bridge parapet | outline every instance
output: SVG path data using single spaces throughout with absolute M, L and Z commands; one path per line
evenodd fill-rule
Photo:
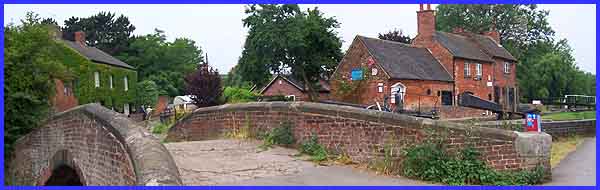
M 173 159 L 166 148 L 146 130 L 135 124 L 125 116 L 96 104 L 87 104 L 65 111 L 53 116 L 41 126 L 17 141 L 14 154 L 10 161 L 6 176 L 8 185 L 44 185 L 58 167 L 66 166 L 75 170 L 81 183 L 85 185 L 182 185 L 180 175 Z
M 550 153 L 551 137 L 544 133 L 521 133 L 507 130 L 469 126 L 461 124 L 414 117 L 386 112 L 375 111 L 346 106 L 305 102 L 257 102 L 253 103 L 224 105 L 197 109 L 190 115 L 183 118 L 168 131 L 167 141 L 187 141 L 216 139 L 245 128 L 252 133 L 261 133 L 280 126 L 285 122 L 290 122 L 294 125 L 293 134 L 298 143 L 307 140 L 313 135 L 318 138 L 318 142 L 334 153 L 348 155 L 352 160 L 367 163 L 384 156 L 384 147 L 388 146 L 395 158 L 402 159 L 402 152 L 405 148 L 423 143 L 427 140 L 436 139 L 440 140 L 447 145 L 449 150 L 457 150 L 471 145 L 482 153 L 481 159 L 485 161 L 487 165 L 497 170 L 512 170 L 531 169 L 537 166 L 543 166 L 550 176 Z

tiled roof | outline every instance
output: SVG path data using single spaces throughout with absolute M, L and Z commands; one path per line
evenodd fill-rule
M 81 54 L 92 61 L 95 62 L 106 64 L 119 67 L 135 70 L 135 67 L 134 67 L 123 62 L 116 58 L 115 58 L 108 54 L 94 47 L 86 46 L 80 44 L 76 42 L 65 40 L 60 40 L 63 42 L 67 45 Z
M 453 81 L 451 76 L 426 48 L 420 48 L 411 46 L 411 45 L 398 42 L 358 36 L 358 37 L 365 45 L 371 55 L 373 55 L 377 63 L 382 66 L 385 71 L 394 79 L 411 79 L 426 80 L 449 81 Z
M 483 61 L 488 62 L 493 62 L 493 59 L 483 51 L 481 47 L 468 37 L 466 36 L 455 34 L 437 31 L 434 36 L 435 39 L 450 51 L 450 53 L 457 57 L 468 59 Z

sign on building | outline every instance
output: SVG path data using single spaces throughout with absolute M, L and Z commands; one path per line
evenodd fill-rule
M 354 68 L 351 72 L 351 80 L 362 80 L 363 78 L 363 70 L 359 68 L 355 69 Z

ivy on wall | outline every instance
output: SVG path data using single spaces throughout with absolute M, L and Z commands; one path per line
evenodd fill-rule
M 113 108 L 119 112 L 123 112 L 124 104 L 129 104 L 130 108 L 134 108 L 137 103 L 136 95 L 137 73 L 136 71 L 119 67 L 99 63 L 95 63 L 87 59 L 74 50 L 62 43 L 57 43 L 62 47 L 57 48 L 55 54 L 58 60 L 63 60 L 63 64 L 68 68 L 71 74 L 70 81 L 65 81 L 65 83 L 73 82 L 74 86 L 73 91 L 78 100 L 79 104 L 85 104 L 94 102 L 101 103 L 108 108 Z M 94 72 L 99 72 L 100 78 L 100 87 L 95 87 Z M 127 76 L 128 89 L 125 92 L 125 76 Z M 112 78 L 113 88 L 110 88 L 110 75 Z
M 358 90 L 362 89 L 367 87 L 368 81 L 370 79 L 369 70 L 369 66 L 363 65 L 359 68 L 362 69 L 362 75 L 363 75 L 361 80 L 352 80 L 351 77 L 342 77 L 347 73 L 337 73 L 335 79 L 339 86 L 338 90 L 334 91 L 334 96 L 339 97 L 342 101 L 346 102 L 355 103 L 360 103 L 361 97 L 361 93 L 358 93 Z

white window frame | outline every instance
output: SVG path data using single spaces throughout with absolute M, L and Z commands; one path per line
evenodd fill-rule
M 95 73 L 94 71 L 94 76 L 95 86 L 96 88 L 100 87 L 100 74 L 97 70 Z
M 113 77 L 111 74 L 109 77 L 109 84 L 111 89 L 113 89 Z
M 471 76 L 470 63 L 466 62 L 464 64 L 464 75 L 465 77 L 469 77 Z
M 404 100 L 404 98 L 406 94 L 406 86 L 399 82 L 391 86 L 391 98 L 390 100 L 392 104 L 396 104 L 395 98 L 397 94 L 396 92 L 399 88 L 401 93 L 400 100 Z
M 128 77 L 126 76 L 124 76 L 124 91 L 128 91 Z
M 510 72 L 510 63 L 508 62 L 504 62 L 504 72 L 505 74 L 509 74 Z
M 481 63 L 477 63 L 476 66 L 476 75 L 480 80 L 482 76 L 482 65 Z
M 287 95 L 284 97 L 289 99 L 290 98 L 293 100 L 291 101 L 296 101 L 295 95 Z
M 378 83 L 377 88 L 378 93 L 383 93 L 384 84 L 382 83 Z

